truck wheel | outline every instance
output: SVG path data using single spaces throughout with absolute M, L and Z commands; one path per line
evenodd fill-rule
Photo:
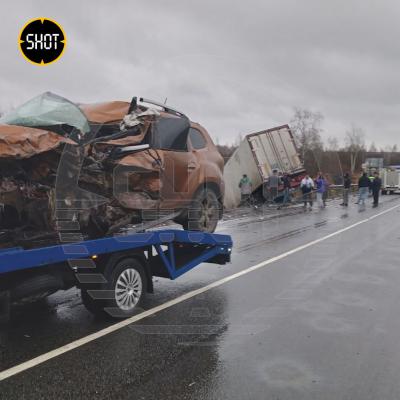
M 208 232 L 213 233 L 217 226 L 219 218 L 221 205 L 214 191 L 206 188 L 197 192 L 187 212 L 187 216 L 182 225 L 185 230 L 190 230 Z
M 88 311 L 97 316 L 112 318 L 126 318 L 135 314 L 147 290 L 147 282 L 145 273 L 142 265 L 136 258 L 127 258 L 118 262 L 114 268 L 107 266 L 105 276 L 107 283 L 95 288 L 82 288 L 81 293 L 83 303 Z

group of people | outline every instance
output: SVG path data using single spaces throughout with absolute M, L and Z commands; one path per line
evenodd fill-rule
M 358 199 L 356 204 L 365 205 L 365 202 L 370 192 L 372 193 L 373 201 L 373 207 L 377 207 L 379 203 L 379 197 L 381 189 L 382 183 L 381 179 L 378 172 L 374 172 L 373 177 L 368 177 L 368 175 L 365 171 L 360 178 L 358 182 Z
M 319 172 L 316 179 L 314 180 L 307 174 L 302 180 L 300 184 L 300 188 L 302 192 L 303 196 L 304 208 L 307 208 L 308 203 L 311 209 L 313 205 L 313 192 L 316 192 L 317 202 L 320 208 L 326 207 L 326 202 L 328 194 L 329 185 L 328 181 L 321 172 Z
M 320 172 L 315 180 L 311 179 L 309 175 L 306 175 L 301 182 L 300 186 L 303 194 L 304 207 L 307 207 L 307 202 L 311 208 L 313 204 L 312 195 L 313 191 L 315 191 L 317 196 L 317 201 L 321 208 L 326 207 L 326 200 L 329 186 L 328 182 Z M 378 172 L 374 172 L 373 176 L 369 177 L 365 171 L 358 180 L 358 199 L 356 204 L 365 205 L 365 202 L 368 197 L 369 193 L 371 193 L 373 198 L 373 207 L 377 207 L 379 203 L 379 198 L 382 182 Z M 345 173 L 343 176 L 343 199 L 341 206 L 347 207 L 349 204 L 349 197 L 351 189 L 351 178 L 349 173 Z
M 290 196 L 291 180 L 288 174 L 284 173 L 285 174 L 280 173 L 279 174 L 277 170 L 273 170 L 271 174 L 266 181 L 263 186 L 263 196 L 265 200 L 273 203 L 278 196 L 280 187 L 283 187 L 282 195 L 283 195 L 282 205 L 285 205 L 291 201 Z M 241 204 L 252 204 L 252 198 L 253 186 L 251 181 L 247 174 L 243 174 L 238 186 L 239 186 L 241 193 Z
M 270 202 L 274 202 L 278 195 L 279 191 L 279 187 L 283 187 L 283 193 L 282 207 L 291 201 L 290 195 L 291 183 L 291 179 L 287 173 L 280 173 L 275 169 L 274 169 L 268 179 L 264 184 L 264 192 L 263 194 L 265 199 Z
M 316 193 L 317 202 L 320 208 L 325 208 L 328 195 L 329 183 L 325 176 L 320 171 L 316 178 L 312 179 L 308 174 L 301 180 L 300 187 L 302 194 L 302 200 L 306 209 L 308 204 L 311 210 L 313 203 L 314 193 Z M 290 190 L 292 185 L 290 175 L 279 173 L 274 169 L 263 187 L 263 193 L 264 197 L 267 201 L 274 202 L 277 197 L 279 192 L 279 188 L 283 186 L 283 199 L 279 208 L 288 204 L 291 200 L 291 195 Z M 358 199 L 356 204 L 364 205 L 370 191 L 373 197 L 373 207 L 377 207 L 379 202 L 379 196 L 382 182 L 377 171 L 372 177 L 368 177 L 367 173 L 363 173 L 358 182 Z M 241 204 L 251 203 L 253 188 L 251 181 L 245 173 L 239 183 L 239 187 L 241 191 Z M 351 178 L 349 173 L 343 174 L 343 200 L 341 205 L 347 207 L 349 204 L 349 197 L 351 189 Z

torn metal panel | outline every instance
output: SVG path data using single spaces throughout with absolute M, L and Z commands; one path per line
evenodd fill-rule
M 117 200 L 124 208 L 129 209 L 143 210 L 157 208 L 159 205 L 159 201 L 152 198 L 144 192 L 133 192 L 129 193 L 122 193 L 117 195 Z
M 140 169 L 153 171 L 157 171 L 161 169 L 163 165 L 164 155 L 164 151 L 159 151 L 152 149 L 147 150 L 139 152 L 128 155 L 118 160 L 118 165 L 136 167 Z
M 0 158 L 15 158 L 19 159 L 24 158 L 29 158 L 40 153 L 55 149 L 64 143 L 75 143 L 69 139 L 52 132 L 33 128 L 10 125 L 0 125 Z
M 121 101 L 113 101 L 109 102 L 90 104 L 80 104 L 79 107 L 83 112 L 88 120 L 88 121 L 96 123 L 108 123 L 116 121 L 120 122 L 128 112 L 130 103 Z
M 144 123 L 144 118 L 149 117 L 156 117 L 160 116 L 160 112 L 154 109 L 153 109 L 148 108 L 150 109 L 148 109 L 144 111 L 139 110 L 137 111 L 135 110 L 126 115 L 125 115 L 120 124 L 120 126 L 121 130 L 125 130 Z
M 104 141 L 100 140 L 93 144 L 93 147 L 97 150 L 101 150 L 101 148 L 104 152 L 104 149 L 119 146 L 125 146 L 134 145 L 142 143 L 147 133 L 146 127 L 144 127 L 140 133 L 136 135 L 132 135 L 126 136 L 116 139 L 112 139 Z

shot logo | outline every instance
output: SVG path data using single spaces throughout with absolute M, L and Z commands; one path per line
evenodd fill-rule
M 24 57 L 31 63 L 39 65 L 47 65 L 59 59 L 63 53 L 66 45 L 66 38 L 62 27 L 55 21 L 45 18 L 38 18 L 29 21 L 22 29 L 19 36 L 19 47 Z

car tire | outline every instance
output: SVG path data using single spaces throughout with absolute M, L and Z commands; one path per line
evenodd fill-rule
M 220 214 L 221 205 L 215 192 L 212 189 L 204 188 L 196 193 L 187 211 L 187 215 L 182 225 L 185 230 L 190 230 L 208 232 L 213 233 L 217 226 Z
M 147 278 L 142 264 L 136 258 L 125 258 L 115 264 L 115 267 L 111 266 L 107 266 L 104 274 L 107 281 L 106 283 L 96 287 L 83 287 L 81 290 L 82 301 L 87 310 L 98 317 L 107 318 L 126 318 L 130 317 L 136 313 L 144 297 L 147 290 Z

